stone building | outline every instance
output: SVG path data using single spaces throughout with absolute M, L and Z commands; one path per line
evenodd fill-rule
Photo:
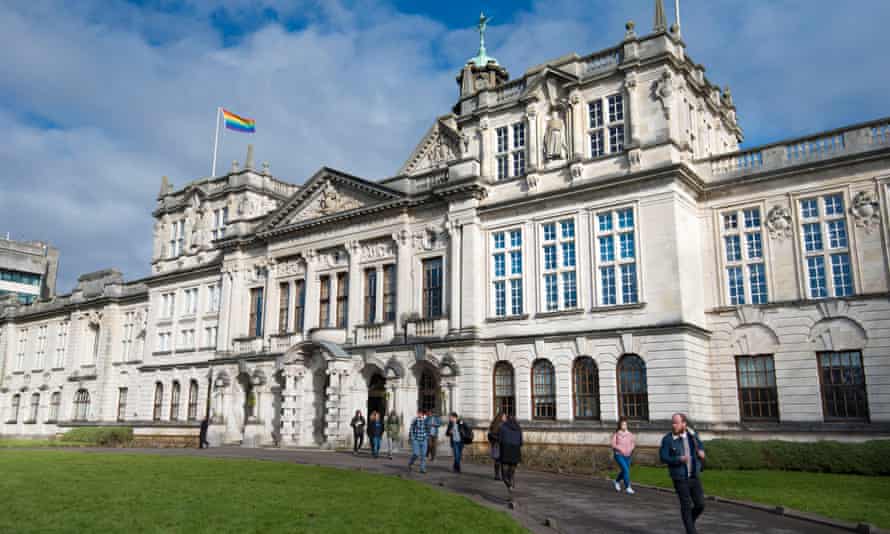
M 198 421 L 210 416 L 211 442 L 255 446 L 336 446 L 348 439 L 354 410 L 392 410 L 408 419 L 419 406 L 443 413 L 456 410 L 482 428 L 498 410 L 516 414 L 530 443 L 605 444 L 619 416 L 627 416 L 649 444 L 662 433 L 672 412 L 685 411 L 705 435 L 814 439 L 863 439 L 890 434 L 890 246 L 890 118 L 740 151 L 742 134 L 729 88 L 720 89 L 688 55 L 677 25 L 669 29 L 659 8 L 653 31 L 642 36 L 629 22 L 622 41 L 612 48 L 581 56 L 570 54 L 529 69 L 515 79 L 483 49 L 459 71 L 456 105 L 432 124 L 396 176 L 375 182 L 324 167 L 298 186 L 271 176 L 269 165 L 255 166 L 252 151 L 228 173 L 175 187 L 164 178 L 156 203 L 152 273 L 145 279 L 125 283 L 116 270 L 83 275 L 72 294 L 0 310 L 0 429 L 4 435 L 44 435 L 82 424 L 127 424 L 144 436 L 193 435 Z

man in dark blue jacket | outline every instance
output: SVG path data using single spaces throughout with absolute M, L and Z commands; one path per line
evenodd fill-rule
M 681 515 L 687 534 L 696 534 L 695 522 L 704 510 L 704 495 L 699 476 L 702 468 L 702 461 L 705 457 L 704 448 L 697 436 L 687 429 L 687 418 L 685 414 L 677 413 L 672 416 L 672 431 L 663 437 L 660 449 L 660 460 L 667 465 L 681 506 Z

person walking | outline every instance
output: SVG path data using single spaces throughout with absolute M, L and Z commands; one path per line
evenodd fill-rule
M 659 455 L 662 462 L 668 466 L 669 474 L 673 482 L 680 504 L 681 517 L 687 534 L 697 534 L 695 523 L 704 510 L 704 492 L 699 478 L 702 468 L 702 462 L 705 457 L 704 447 L 698 437 L 688 429 L 687 415 L 680 413 L 675 413 L 672 417 L 672 430 L 662 438 Z
M 441 425 L 441 419 L 431 411 L 427 410 L 425 414 L 428 429 L 429 441 L 427 451 L 427 455 L 431 461 L 435 461 L 437 449 L 437 444 L 439 428 Z
M 449 417 L 449 423 L 446 432 L 446 437 L 449 438 L 453 453 L 453 472 L 457 473 L 461 473 L 461 462 L 464 445 L 472 443 L 472 432 L 462 419 L 459 418 L 457 413 L 452 412 Z
M 355 415 L 352 419 L 350 425 L 353 429 L 354 443 L 353 455 L 357 455 L 363 444 L 365 429 L 365 420 L 360 410 L 356 410 Z
M 381 444 L 381 440 L 384 433 L 384 424 L 379 413 L 375 410 L 369 415 L 368 432 L 371 448 L 373 458 L 378 458 Z
M 499 434 L 500 462 L 502 466 L 502 478 L 505 485 L 511 494 L 515 486 L 515 471 L 517 466 L 521 461 L 521 447 L 523 442 L 522 431 L 517 420 L 514 416 L 509 416 L 500 426 Z
M 400 439 L 401 427 L 401 420 L 394 410 L 386 417 L 385 427 L 388 449 L 388 457 L 391 461 L 393 458 L 393 451 L 396 441 Z
M 419 458 L 420 460 L 420 473 L 426 473 L 426 455 L 428 443 L 428 432 L 423 410 L 418 409 L 415 419 L 412 422 L 409 431 L 412 449 L 412 455 L 408 463 L 409 471 L 412 471 L 414 462 Z
M 209 424 L 209 420 L 205 417 L 200 424 L 199 433 L 199 448 L 209 448 L 209 443 L 207 439 L 207 436 Z
M 494 467 L 494 478 L 497 482 L 501 480 L 501 465 L 500 461 L 499 436 L 500 427 L 507 416 L 502 412 L 498 412 L 490 424 L 487 437 L 490 447 L 490 455 L 493 461 Z
M 611 443 L 615 460 L 618 465 L 620 470 L 614 482 L 615 491 L 621 492 L 621 481 L 623 481 L 626 493 L 632 495 L 635 493 L 631 486 L 630 473 L 631 456 L 635 447 L 635 435 L 628 430 L 628 421 L 626 417 L 621 417 L 616 430 L 611 439 Z

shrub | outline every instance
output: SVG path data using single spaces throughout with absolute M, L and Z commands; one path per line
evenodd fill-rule
M 844 443 L 833 441 L 805 442 L 793 442 L 773 440 L 767 441 L 713 440 L 705 443 L 707 454 L 706 466 L 710 469 L 752 470 L 759 469 L 869 475 L 873 476 L 890 475 L 890 440 L 877 440 L 860 443 Z
M 89 444 L 110 447 L 126 445 L 130 443 L 133 439 L 133 429 L 129 427 L 81 427 L 70 430 L 63 435 L 62 441 Z

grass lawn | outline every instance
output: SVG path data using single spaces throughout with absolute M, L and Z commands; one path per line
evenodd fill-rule
M 890 477 L 878 477 L 781 471 L 752 471 L 708 470 L 703 473 L 702 478 L 705 494 L 786 507 L 853 522 L 867 522 L 883 528 L 890 528 Z M 636 466 L 632 468 L 632 480 L 639 483 L 663 487 L 673 487 L 665 468 L 642 467 Z
M 0 532 L 275 532 L 374 533 L 469 532 L 526 533 L 508 515 L 479 506 L 466 498 L 444 492 L 418 482 L 358 472 L 265 461 L 68 452 L 64 451 L 1 451 L 0 456 L 0 493 L 3 497 L 3 512 L 0 516 Z

